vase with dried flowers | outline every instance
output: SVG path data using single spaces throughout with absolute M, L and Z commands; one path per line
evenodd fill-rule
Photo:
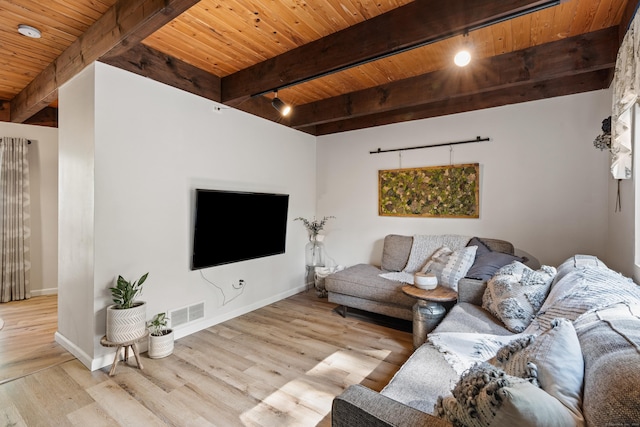
M 325 267 L 325 256 L 324 245 L 322 241 L 323 237 L 320 233 L 328 220 L 336 217 L 330 216 L 326 216 L 319 220 L 314 217 L 311 221 L 305 218 L 299 217 L 293 219 L 302 221 L 308 233 L 309 241 L 305 247 L 305 263 L 307 268 L 306 281 L 307 287 L 315 282 L 315 267 Z

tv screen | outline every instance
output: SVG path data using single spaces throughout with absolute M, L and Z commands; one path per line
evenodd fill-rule
M 196 189 L 192 260 L 191 269 L 193 270 L 263 257 L 284 253 L 285 249 L 289 195 L 265 193 Z

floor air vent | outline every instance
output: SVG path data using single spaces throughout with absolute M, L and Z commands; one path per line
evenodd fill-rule
M 171 320 L 171 326 L 176 327 L 204 318 L 204 302 L 200 302 L 187 307 L 182 308 L 171 311 L 169 316 Z

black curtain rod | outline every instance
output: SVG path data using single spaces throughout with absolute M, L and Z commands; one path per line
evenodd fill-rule
M 409 147 L 393 149 L 382 150 L 379 148 L 375 151 L 370 151 L 370 154 L 376 154 L 389 152 L 404 151 L 418 149 L 437 147 L 445 146 L 449 146 L 461 144 L 474 143 L 487 141 L 491 141 L 489 137 L 483 138 L 477 135 L 476 139 L 472 140 L 461 141 L 437 144 L 421 146 Z
M 30 140 L 27 140 L 29 146 L 30 144 L 31 146 L 32 140 L 28 139 Z M 0 140 L 2 139 L 1 137 Z

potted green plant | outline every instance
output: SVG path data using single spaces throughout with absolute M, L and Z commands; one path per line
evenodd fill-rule
M 173 352 L 174 346 L 174 336 L 172 328 L 167 328 L 168 321 L 169 319 L 166 313 L 157 313 L 147 324 L 150 332 L 148 346 L 148 356 L 151 358 L 160 358 L 168 356 Z
M 106 336 L 108 341 L 119 343 L 128 342 L 141 337 L 146 334 L 146 303 L 143 301 L 137 301 L 136 297 L 141 293 L 143 284 L 146 280 L 149 273 L 146 273 L 137 280 L 132 282 L 125 280 L 122 276 L 118 276 L 116 286 L 110 288 L 114 305 L 107 306 L 106 319 Z

